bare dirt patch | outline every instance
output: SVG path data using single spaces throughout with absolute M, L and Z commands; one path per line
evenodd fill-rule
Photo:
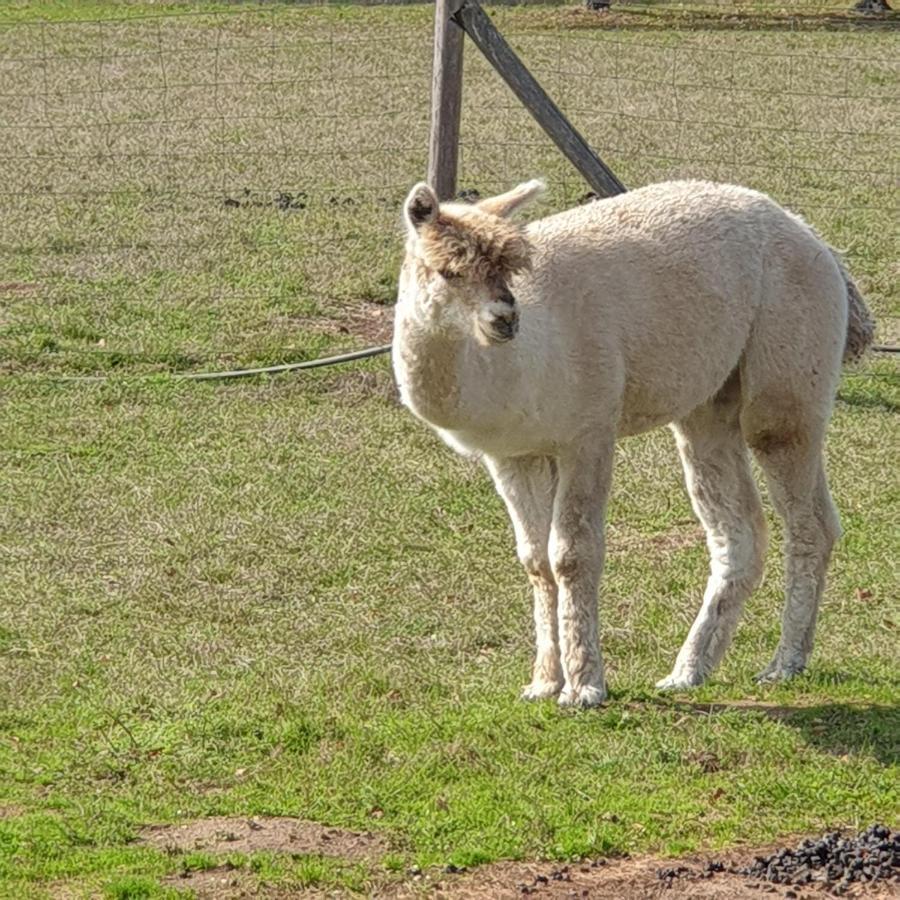
M 239 900 L 239 898 L 260 897 L 273 899 L 277 896 L 284 896 L 283 892 L 277 894 L 258 884 L 257 879 L 248 873 L 227 865 L 201 871 L 193 871 L 163 879 L 163 884 L 185 891 L 191 891 L 198 900 Z
M 164 850 L 178 852 L 205 851 L 211 853 L 250 853 L 261 851 L 327 855 L 350 860 L 375 860 L 388 850 L 385 840 L 373 834 L 348 831 L 288 817 L 212 817 L 179 824 L 146 827 L 139 835 L 139 842 Z
M 9 819 L 23 815 L 25 811 L 24 807 L 14 804 L 7 805 L 0 805 L 0 820 Z
M 394 308 L 372 302 L 361 302 L 343 312 L 340 318 L 321 318 L 310 320 L 307 324 L 314 330 L 335 335 L 344 335 L 356 337 L 370 345 L 378 345 L 390 343 L 393 334 Z

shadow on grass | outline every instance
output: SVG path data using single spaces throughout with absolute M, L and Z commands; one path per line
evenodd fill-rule
M 714 715 L 728 712 L 766 717 L 799 731 L 806 742 L 819 751 L 838 756 L 855 753 L 871 755 L 885 766 L 900 763 L 900 705 L 839 703 L 808 706 L 789 706 L 752 701 L 718 702 L 706 703 L 676 701 L 666 705 L 681 712 L 696 715 Z
M 557 26 L 568 30 L 617 29 L 636 31 L 652 31 L 676 28 L 703 31 L 812 32 L 893 31 L 900 21 L 897 11 L 868 16 L 850 12 L 812 12 L 808 13 L 756 11 L 713 12 L 691 9 L 676 9 L 661 3 L 658 8 L 648 7 L 622 8 L 604 16 L 585 10 L 574 10 Z

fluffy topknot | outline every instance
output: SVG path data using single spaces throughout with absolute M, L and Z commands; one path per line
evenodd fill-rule
M 530 267 L 531 248 L 523 229 L 510 222 L 495 216 L 473 212 L 457 216 L 442 209 L 436 219 L 422 226 L 419 231 L 420 249 L 426 265 L 448 277 L 464 276 L 472 279 L 487 280 L 494 278 L 504 278 Z

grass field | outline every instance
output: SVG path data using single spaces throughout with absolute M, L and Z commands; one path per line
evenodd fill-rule
M 667 671 L 698 606 L 707 568 L 704 543 L 685 497 L 673 442 L 665 431 L 624 442 L 618 452 L 601 614 L 612 701 L 601 710 L 575 714 L 516 701 L 531 665 L 530 597 L 503 508 L 479 466 L 456 458 L 397 405 L 386 358 L 301 376 L 216 384 L 174 383 L 165 373 L 295 361 L 384 340 L 400 251 L 398 203 L 425 169 L 431 48 L 429 8 L 247 8 L 230 4 L 127 4 L 62 3 L 10 3 L 0 10 L 0 406 L 0 897 L 174 897 L 166 876 L 231 863 L 253 883 L 288 892 L 314 887 L 363 892 L 404 879 L 409 867 L 753 845 L 789 834 L 897 820 L 900 680 L 897 667 L 900 378 L 894 360 L 870 361 L 844 378 L 827 451 L 843 525 L 810 672 L 787 686 L 759 687 L 751 680 L 777 643 L 781 562 L 775 521 L 769 567 L 721 671 L 694 695 L 659 696 L 651 685 Z M 602 22 L 553 6 L 495 10 L 495 19 L 574 121 L 629 186 L 683 174 L 738 181 L 764 189 L 803 214 L 848 257 L 888 341 L 898 341 L 898 69 L 896 31 L 837 19 L 790 24 L 790 14 L 748 2 L 731 18 L 707 6 L 692 16 L 646 3 Z M 538 174 L 550 181 L 546 211 L 574 202 L 586 190 L 469 48 L 460 184 L 486 192 Z M 382 835 L 391 852 L 364 865 L 309 854 L 168 852 L 134 841 L 142 826 L 212 815 L 284 815 Z M 56 375 L 110 374 L 107 382 L 65 383 Z

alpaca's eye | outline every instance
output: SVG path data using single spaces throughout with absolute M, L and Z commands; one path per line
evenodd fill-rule
M 462 277 L 458 273 L 446 271 L 439 271 L 439 275 L 445 280 L 450 282 L 457 281 Z

